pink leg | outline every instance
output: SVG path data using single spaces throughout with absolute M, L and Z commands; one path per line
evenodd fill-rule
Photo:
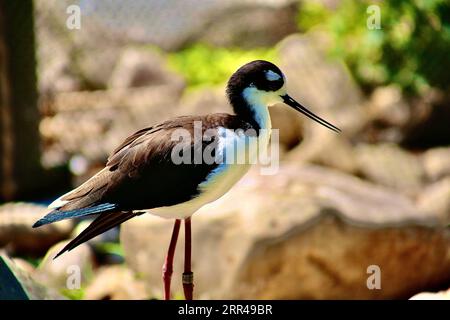
M 176 245 L 180 228 L 181 220 L 176 219 L 174 224 L 173 231 L 168 251 L 162 271 L 163 271 L 164 293 L 164 300 L 170 300 L 170 290 L 171 278 L 173 271 L 173 262 Z
M 193 300 L 193 286 L 194 288 L 193 279 L 193 273 L 191 270 L 191 218 L 189 217 L 185 219 L 185 252 L 184 271 L 182 279 L 185 298 L 187 300 Z

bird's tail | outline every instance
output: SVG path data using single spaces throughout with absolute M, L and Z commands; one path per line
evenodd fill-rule
M 66 210 L 57 209 L 52 211 L 36 222 L 33 226 L 33 228 L 59 221 L 66 219 L 77 218 L 91 215 L 95 214 L 112 212 L 117 210 L 118 206 L 115 204 L 107 203 L 103 203 L 89 207 L 77 209 L 70 210 L 64 211 Z
M 141 212 L 123 211 L 125 212 L 115 212 L 111 213 L 101 214 L 84 230 L 74 239 L 63 248 L 54 258 L 55 259 L 62 254 L 67 251 L 69 251 L 81 244 L 110 229 L 134 217 L 143 213 Z

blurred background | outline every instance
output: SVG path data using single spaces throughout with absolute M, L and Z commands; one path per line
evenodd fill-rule
M 251 60 L 264 59 L 277 63 L 286 75 L 290 94 L 315 112 L 344 130 L 339 136 L 284 107 L 270 108 L 274 128 L 280 128 L 281 165 L 275 176 L 261 176 L 256 167 L 225 197 L 201 209 L 193 218 L 193 265 L 197 298 L 282 299 L 404 299 L 415 297 L 449 297 L 450 277 L 450 61 L 450 4 L 443 0 L 380 1 L 320 0 L 129 0 L 38 0 L 0 1 L 0 298 L 69 299 L 161 299 L 162 293 L 161 268 L 171 234 L 172 222 L 148 216 L 136 218 L 53 261 L 51 256 L 90 221 L 66 221 L 34 230 L 30 225 L 47 212 L 46 205 L 61 194 L 78 185 L 102 168 L 110 152 L 131 133 L 177 115 L 231 112 L 224 93 L 226 80 L 239 66 Z M 182 254 L 178 252 L 173 283 L 176 298 L 182 298 L 181 282 Z

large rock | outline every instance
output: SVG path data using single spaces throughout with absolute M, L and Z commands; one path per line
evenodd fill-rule
M 424 211 L 431 212 L 437 214 L 441 217 L 443 222 L 450 223 L 450 176 L 424 188 L 419 195 L 417 199 L 417 203 L 419 208 Z
M 360 134 L 360 139 L 369 142 L 376 142 L 381 141 L 395 143 L 401 142 L 404 138 L 406 129 L 413 117 L 413 111 L 411 107 L 404 98 L 400 87 L 395 85 L 376 88 L 366 104 L 367 113 L 370 119 L 368 124 Z
M 409 107 L 402 95 L 401 88 L 395 85 L 376 88 L 372 94 L 370 102 L 368 106 L 368 111 L 372 121 L 381 122 L 386 125 L 399 126 L 404 126 L 409 119 L 409 114 L 410 112 Z
M 83 15 L 81 33 L 93 36 L 91 42 L 99 41 L 103 44 L 104 38 L 127 43 L 150 43 L 167 50 L 176 50 L 196 41 L 208 42 L 217 45 L 252 46 L 273 45 L 286 35 L 296 30 L 296 0 L 248 0 L 244 1 L 236 0 L 223 1 L 219 0 L 210 0 L 206 2 L 201 0 L 192 0 L 188 2 L 180 0 L 172 0 L 169 5 L 163 1 L 136 1 L 132 4 L 125 6 L 119 4 L 101 1 L 94 3 L 83 3 L 81 10 Z M 66 20 L 65 10 L 72 2 L 68 0 L 53 1 L 45 6 L 63 15 L 59 23 L 62 24 Z M 75 33 L 72 37 L 76 39 L 83 39 L 83 35 Z
M 217 10 L 211 11 L 205 16 L 206 20 L 206 26 L 196 33 L 199 42 L 208 43 L 215 46 L 238 47 L 243 48 L 266 47 L 274 45 L 286 36 L 293 33 L 297 32 L 298 28 L 296 23 L 297 5 L 296 1 L 287 0 L 289 1 L 247 1 L 243 3 L 236 2 L 223 10 Z
M 423 154 L 422 159 L 425 172 L 427 178 L 431 181 L 435 181 L 439 179 L 450 175 L 450 147 L 443 147 L 439 148 L 433 148 L 428 150 Z
M 202 208 L 193 218 L 193 266 L 196 276 L 195 280 L 196 296 L 200 298 L 291 299 L 363 298 L 404 298 L 450 280 L 450 239 L 448 231 L 440 228 L 437 214 L 418 211 L 409 199 L 404 196 L 344 174 L 318 167 L 291 166 L 282 167 L 276 176 L 259 176 L 257 167 L 226 195 L 217 201 Z M 168 221 L 148 215 L 144 215 L 125 223 L 122 228 L 121 239 L 128 264 L 133 270 L 143 276 L 154 294 L 161 296 L 161 268 L 170 238 L 173 221 Z M 180 285 L 183 256 L 183 232 L 177 251 L 173 284 L 175 294 L 182 292 Z M 379 266 L 381 271 L 381 290 L 369 290 L 366 284 L 369 276 L 367 269 L 373 265 Z
M 127 48 L 122 52 L 109 81 L 109 88 L 127 88 L 160 85 L 170 85 L 175 87 L 179 90 L 184 88 L 184 81 L 182 77 L 167 68 L 167 62 L 162 55 L 158 53 L 154 50 L 138 48 Z
M 294 163 L 313 163 L 336 169 L 344 172 L 354 174 L 358 172 L 358 163 L 353 146 L 344 135 L 338 135 L 331 133 L 326 130 L 316 132 L 315 139 L 307 139 L 290 151 L 286 157 L 286 161 Z
M 110 36 L 110 32 L 104 32 L 95 22 L 86 12 L 85 8 L 81 8 L 81 29 L 70 29 L 65 25 L 69 15 L 65 12 L 69 6 L 75 4 L 69 0 L 35 1 L 36 20 L 35 24 L 36 28 L 39 89 L 43 92 L 51 94 L 57 92 L 105 88 L 121 49 L 125 42 Z
M 108 266 L 102 268 L 97 271 L 93 280 L 86 288 L 84 299 L 89 300 L 136 300 L 147 299 L 150 297 L 147 293 L 146 288 L 142 280 L 139 280 L 130 270 L 123 266 Z
M 407 194 L 413 195 L 421 189 L 424 179 L 424 170 L 418 157 L 408 152 L 393 144 L 382 144 L 376 145 L 360 144 L 355 147 L 355 156 L 358 163 L 359 172 L 365 177 L 370 180 L 385 186 L 398 190 Z
M 63 221 L 49 225 L 34 229 L 31 227 L 35 222 L 50 211 L 44 206 L 26 203 L 9 203 L 0 206 L 0 247 L 5 247 L 9 253 L 19 254 L 25 254 L 35 256 L 40 255 L 46 252 L 50 246 L 68 237 L 73 228 L 73 223 L 70 221 Z

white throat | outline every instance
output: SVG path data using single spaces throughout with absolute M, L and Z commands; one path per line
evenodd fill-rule
M 259 146 L 267 147 L 271 136 L 271 131 L 272 127 L 270 114 L 268 108 L 268 107 L 280 102 L 282 102 L 281 96 L 285 95 L 286 91 L 284 86 L 277 91 L 269 91 L 259 90 L 254 86 L 244 89 L 242 94 L 248 105 L 251 109 L 254 115 L 255 120 L 261 128 L 260 134 L 258 136 Z
M 254 115 L 256 121 L 261 129 L 271 130 L 271 121 L 270 114 L 268 108 L 271 104 L 268 97 L 273 95 L 273 92 L 262 91 L 257 89 L 254 87 L 250 87 L 243 90 L 243 96 Z

